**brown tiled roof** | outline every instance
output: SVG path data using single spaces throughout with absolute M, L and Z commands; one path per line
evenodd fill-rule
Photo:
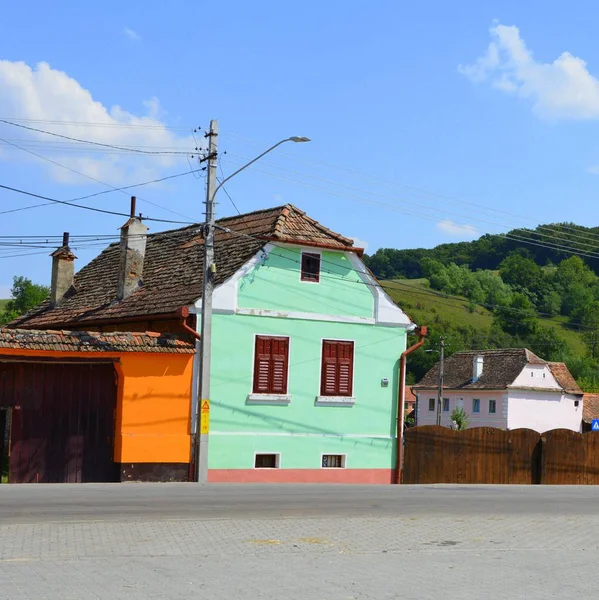
M 592 423 L 593 419 L 599 419 L 599 394 L 591 394 L 585 393 L 583 397 L 583 421 L 587 423 Z
M 490 389 L 495 390 L 507 388 L 518 376 L 526 364 L 545 364 L 547 363 L 525 348 L 518 349 L 507 349 L 472 351 L 456 353 L 445 360 L 444 371 L 444 389 Z M 419 383 L 411 388 L 415 390 L 422 389 L 435 389 L 438 384 L 439 362 L 432 369 L 428 371 Z M 473 372 L 473 358 L 480 354 L 484 359 L 482 375 L 476 382 L 472 382 Z
M 195 345 L 179 339 L 171 335 L 148 332 L 144 333 L 103 333 L 76 331 L 68 331 L 5 329 L 0 329 L 0 354 L 5 350 L 30 350 L 72 352 L 132 352 L 193 354 L 195 350 Z
M 112 244 L 80 271 L 75 277 L 74 287 L 69 290 L 58 306 L 52 308 L 47 301 L 26 315 L 11 323 L 10 327 L 35 328 L 59 328 L 105 322 L 109 320 L 124 320 L 137 317 L 173 314 L 179 307 L 192 304 L 201 297 L 203 273 L 203 237 L 199 232 L 199 224 L 180 229 L 148 235 L 143 271 L 143 286 L 124 300 L 117 302 L 116 298 L 119 272 L 119 243 Z M 353 244 L 351 240 L 329 230 L 292 205 L 282 206 L 219 220 L 217 225 L 234 230 L 235 234 L 219 230 L 215 233 L 215 260 L 217 267 L 215 283 L 220 284 L 238 270 L 265 244 L 267 239 L 290 243 L 323 244 L 341 248 L 351 248 Z M 243 236 L 258 236 L 259 240 Z
M 551 371 L 558 383 L 566 392 L 570 394 L 583 395 L 583 393 L 579 386 L 567 367 L 563 362 L 550 362 L 549 365 Z

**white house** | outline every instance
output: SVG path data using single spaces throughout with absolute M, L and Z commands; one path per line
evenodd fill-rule
M 583 403 L 583 394 L 564 363 L 547 362 L 524 348 L 462 352 L 457 353 L 445 360 L 443 394 L 441 410 L 441 426 L 451 426 L 450 416 L 455 407 L 462 406 L 467 413 L 470 427 L 488 426 L 506 429 L 529 428 L 541 433 L 553 429 L 562 428 L 578 431 L 582 431 Z M 439 369 L 438 363 L 412 389 L 417 398 L 416 420 L 417 426 L 437 424 L 437 408 Z

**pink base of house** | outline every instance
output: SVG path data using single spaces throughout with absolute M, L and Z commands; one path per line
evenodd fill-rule
M 393 471 L 389 469 L 265 469 L 211 469 L 208 476 L 209 482 L 214 483 L 319 483 L 342 484 L 390 484 L 393 480 Z

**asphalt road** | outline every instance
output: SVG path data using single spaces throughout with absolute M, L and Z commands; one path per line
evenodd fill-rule
M 585 486 L 411 486 L 245 485 L 147 484 L 14 485 L 0 485 L 0 524 L 87 521 L 126 521 L 138 519 L 184 519 L 192 520 L 253 518 L 350 517 L 494 516 L 597 516 L 599 503 L 599 487 Z

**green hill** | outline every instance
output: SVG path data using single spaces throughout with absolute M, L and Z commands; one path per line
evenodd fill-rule
M 457 328 L 469 328 L 490 330 L 493 319 L 493 313 L 482 306 L 472 306 L 468 299 L 462 297 L 448 296 L 430 289 L 428 280 L 424 278 L 405 280 L 387 280 L 383 282 L 383 286 L 389 294 L 409 315 L 418 325 L 427 325 L 432 333 L 443 334 L 448 323 Z M 539 325 L 544 328 L 556 328 L 561 336 L 567 343 L 570 351 L 575 354 L 585 354 L 585 347 L 580 334 L 567 326 L 567 318 L 560 316 L 539 319 Z
M 7 299 L 0 299 L 0 311 L 4 310 L 4 309 L 6 305 L 9 300 Z

